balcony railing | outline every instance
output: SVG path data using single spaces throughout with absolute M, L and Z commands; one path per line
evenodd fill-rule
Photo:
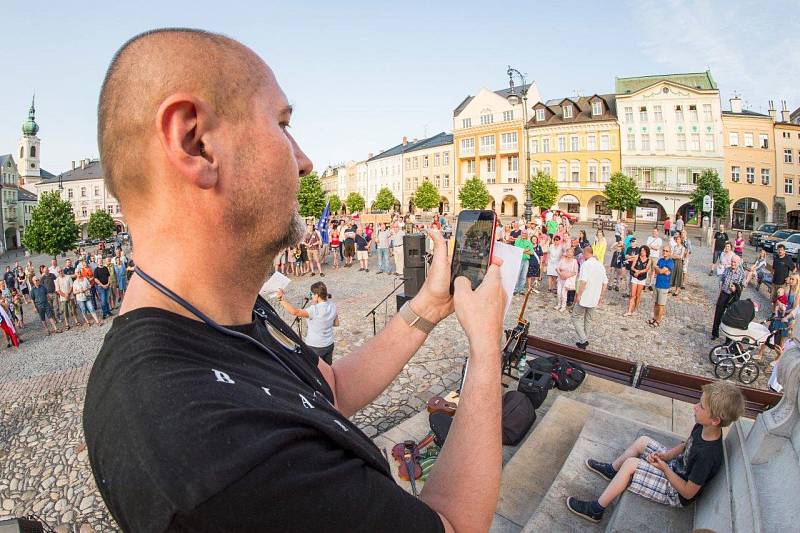
M 496 178 L 496 172 L 490 172 L 486 171 L 481 174 L 486 180 L 488 182 L 494 183 L 494 182 Z
M 495 143 L 490 145 L 481 145 L 480 148 L 480 154 L 492 154 L 496 153 L 496 147 Z
M 513 183 L 517 183 L 519 178 L 519 174 L 518 171 L 506 171 L 503 176 L 504 181 L 506 182 Z
M 696 185 L 688 183 L 680 183 L 670 180 L 645 180 L 641 178 L 637 180 L 637 184 L 640 190 L 645 191 L 664 191 L 687 192 L 693 191 L 696 187 Z
M 508 143 L 506 144 L 501 144 L 501 151 L 503 152 L 512 151 L 516 152 L 519 150 L 518 145 L 518 143 Z
M 462 147 L 459 153 L 460 156 L 473 156 L 475 155 L 475 151 L 474 146 L 472 147 Z

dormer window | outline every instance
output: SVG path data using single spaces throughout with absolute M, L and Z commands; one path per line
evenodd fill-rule
M 562 105 L 563 114 L 563 118 L 567 119 L 568 118 L 572 118 L 573 116 L 573 106 L 571 105 L 564 105 L 563 107 Z
M 538 108 L 536 111 L 536 119 L 539 123 L 540 122 L 545 120 L 545 112 L 544 108 Z
M 603 111 L 602 107 L 602 103 L 598 100 L 597 100 L 593 102 L 592 103 L 592 115 L 595 116 L 601 115 Z

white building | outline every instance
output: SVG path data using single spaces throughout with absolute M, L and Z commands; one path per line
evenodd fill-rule
M 724 170 L 722 134 L 723 130 L 719 90 L 709 71 L 701 73 L 659 75 L 616 79 L 616 102 L 618 119 L 620 126 L 621 164 L 624 173 L 636 179 L 642 194 L 641 206 L 659 208 L 659 221 L 669 216 L 673 218 L 679 211 L 687 221 L 695 217 L 694 208 L 687 203 L 702 171 L 712 169 L 722 178 Z
M 403 172 L 402 167 L 402 155 L 407 148 L 415 143 L 416 139 L 411 143 L 404 136 L 401 143 L 366 160 L 367 174 L 367 193 L 364 197 L 366 201 L 366 206 L 369 210 L 379 191 L 385 187 L 391 190 L 396 199 L 401 199 L 403 194 L 402 187 Z M 400 206 L 399 201 L 396 207 L 399 211 Z

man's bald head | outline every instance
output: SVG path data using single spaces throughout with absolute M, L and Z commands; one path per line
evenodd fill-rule
M 133 193 L 146 191 L 151 171 L 147 147 L 156 137 L 156 117 L 160 104 L 169 95 L 178 92 L 187 92 L 206 101 L 219 117 L 237 122 L 244 117 L 255 93 L 272 79 L 270 71 L 261 59 L 247 47 L 225 36 L 196 29 L 169 28 L 150 31 L 137 35 L 124 44 L 113 58 L 101 89 L 98 107 L 98 143 L 107 187 L 124 208 L 129 202 Z

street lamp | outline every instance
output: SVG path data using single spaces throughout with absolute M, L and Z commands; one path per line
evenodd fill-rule
M 509 65 L 507 71 L 509 78 L 510 92 L 507 98 L 508 102 L 513 106 L 522 103 L 523 111 L 523 125 L 526 161 L 525 170 L 526 182 L 526 195 L 524 216 L 527 222 L 530 222 L 532 218 L 532 203 L 530 189 L 530 158 L 527 123 L 528 122 L 527 105 L 527 92 L 525 87 L 526 83 L 525 76 L 520 72 Z M 514 78 L 515 73 L 521 81 L 520 94 L 518 95 L 515 90 Z

